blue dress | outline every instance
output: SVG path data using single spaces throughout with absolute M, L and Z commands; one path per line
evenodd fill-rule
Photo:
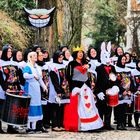
M 32 122 L 35 121 L 42 120 L 43 116 L 41 102 L 41 96 L 40 87 L 40 83 L 39 81 L 42 79 L 40 73 L 39 75 L 38 67 L 35 67 L 28 65 L 24 68 L 23 72 L 24 74 L 24 78 L 26 79 L 26 83 L 25 84 L 24 89 L 27 94 L 31 96 L 31 100 L 29 110 L 28 117 L 28 121 Z M 39 78 L 40 80 L 36 80 L 34 77 L 34 76 L 33 72 L 34 74 L 36 71 L 36 74 Z

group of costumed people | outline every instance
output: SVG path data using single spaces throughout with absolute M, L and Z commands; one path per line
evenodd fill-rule
M 132 123 L 132 119 L 134 115 L 135 129 L 140 130 L 139 122 L 140 112 L 140 98 L 138 98 L 137 105 L 137 110 L 135 107 L 135 98 L 140 96 L 140 60 L 136 59 L 134 55 L 133 57 L 128 53 L 124 53 L 123 48 L 119 47 L 116 48 L 115 55 L 111 57 L 111 42 L 104 42 L 101 44 L 100 59 L 99 61 L 97 53 L 93 46 L 90 46 L 87 52 L 84 52 L 82 47 L 74 47 L 71 54 L 67 46 L 60 47 L 59 50 L 55 51 L 51 59 L 49 57 L 49 52 L 37 45 L 25 51 L 23 56 L 22 51 L 16 50 L 9 44 L 3 45 L 0 61 L 0 115 L 2 119 L 4 104 L 6 99 L 5 93 L 13 94 L 22 93 L 20 96 L 30 96 L 31 100 L 29 105 L 28 118 L 26 133 L 34 133 L 39 131 L 43 132 L 47 132 L 47 129 L 51 127 L 52 131 L 70 131 L 74 132 L 83 131 L 92 131 L 114 130 L 115 128 L 111 126 L 112 110 L 113 107 L 114 121 L 117 130 L 127 130 L 127 127 L 134 127 Z M 7 133 L 19 133 L 18 128 L 8 122 Z M 108 95 L 115 95 L 115 100 L 116 104 L 113 106 L 108 103 Z M 2 120 L 0 122 L 0 133 L 5 133 L 2 128 Z

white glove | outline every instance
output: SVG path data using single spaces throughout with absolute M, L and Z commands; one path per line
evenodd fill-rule
M 131 100 L 125 100 L 125 104 L 126 102 L 129 106 L 132 102 Z
M 44 92 L 48 93 L 48 90 L 46 86 L 43 90 Z
M 60 107 L 61 101 L 60 97 L 56 96 L 55 99 L 56 101 L 59 105 Z
M 100 100 L 104 100 L 105 99 L 104 96 L 105 96 L 103 92 L 101 92 L 98 94 L 97 95 Z

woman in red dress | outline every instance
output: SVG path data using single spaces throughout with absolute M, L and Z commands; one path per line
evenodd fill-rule
M 95 105 L 95 102 L 93 94 L 90 88 L 91 87 L 90 82 L 88 76 L 88 70 L 90 66 L 85 58 L 85 55 L 81 47 L 79 47 L 73 49 L 73 53 L 72 55 L 74 60 L 72 61 L 68 64 L 67 73 L 67 79 L 69 83 L 70 89 L 70 104 L 68 104 L 65 106 L 64 115 L 64 127 L 66 131 L 75 131 L 73 132 L 81 131 L 85 131 L 97 129 L 101 128 L 103 125 L 103 123 L 99 116 L 98 111 Z

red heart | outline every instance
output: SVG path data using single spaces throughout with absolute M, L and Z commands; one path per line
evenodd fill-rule
M 85 104 L 87 108 L 90 108 L 91 104 L 90 103 L 86 103 L 88 104 Z
M 88 99 L 88 96 L 86 95 L 83 97 L 86 99 Z
M 76 66 L 75 69 L 79 70 L 83 75 L 87 72 L 87 69 L 86 69 L 81 66 Z

